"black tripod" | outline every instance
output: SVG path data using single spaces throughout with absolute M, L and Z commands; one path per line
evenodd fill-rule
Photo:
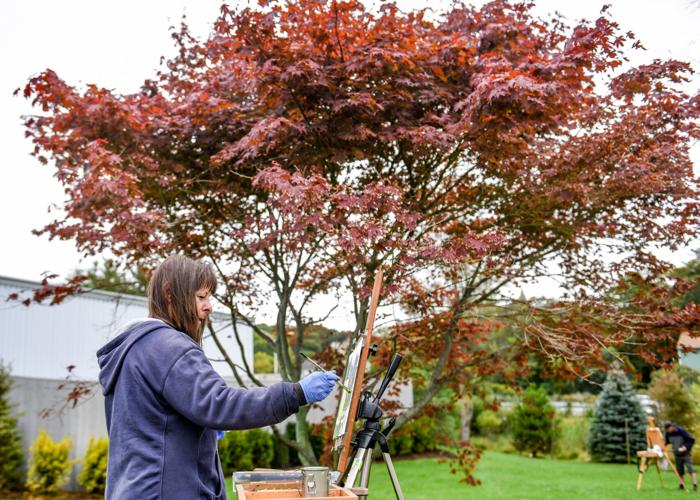
M 398 353 L 392 357 L 388 371 L 381 384 L 376 396 L 372 400 L 372 394 L 368 391 L 363 391 L 360 401 L 356 418 L 365 420 L 364 424 L 351 443 L 352 449 L 349 459 L 351 467 L 346 469 L 338 482 L 344 486 L 353 487 L 358 475 L 361 471 L 359 486 L 365 490 L 368 486 L 372 457 L 372 453 L 377 442 L 379 443 L 391 480 L 396 496 L 398 500 L 404 499 L 388 448 L 387 437 L 395 424 L 395 417 L 391 418 L 386 428 L 382 431 L 379 422 L 383 415 L 379 402 L 383 394 L 394 375 L 402 359 Z M 367 495 L 359 495 L 360 500 L 366 500 Z

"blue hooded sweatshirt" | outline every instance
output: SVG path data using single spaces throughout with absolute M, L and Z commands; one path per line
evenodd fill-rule
M 165 499 L 169 500 L 226 499 L 225 484 L 217 449 L 217 429 L 243 429 L 266 426 L 280 422 L 299 410 L 299 393 L 292 383 L 281 382 L 265 388 L 245 389 L 229 387 L 213 368 L 199 345 L 189 337 L 159 320 L 149 319 L 133 323 L 97 352 L 100 369 L 100 382 L 104 392 L 107 429 L 110 440 L 105 498 L 117 500 Z

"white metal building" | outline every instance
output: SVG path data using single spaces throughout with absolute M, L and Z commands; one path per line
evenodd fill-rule
M 19 301 L 5 301 L 6 297 L 12 292 L 21 292 L 21 298 L 30 296 L 28 292 L 38 287 L 37 283 L 3 277 L 0 279 L 0 358 L 12 365 L 13 376 L 61 380 L 66 377 L 68 365 L 74 365 L 73 375 L 86 380 L 97 380 L 99 369 L 95 352 L 112 338 L 119 328 L 133 319 L 148 317 L 146 298 L 95 290 L 68 298 L 60 304 L 55 306 L 36 304 L 25 306 Z M 215 311 L 212 315 L 213 323 L 225 348 L 235 363 L 242 364 L 241 352 L 234 338 L 229 315 Z M 226 378 L 232 378 L 232 372 L 221 356 L 213 340 L 205 337 L 204 348 L 219 373 Z M 252 365 L 253 359 L 252 344 L 252 330 L 247 326 L 238 324 L 238 328 L 245 351 L 246 360 Z
M 4 277 L 0 277 L 0 360 L 10 365 L 14 386 L 11 397 L 17 415 L 26 453 L 42 426 L 57 440 L 69 435 L 74 443 L 72 458 L 80 459 L 84 456 L 90 437 L 106 436 L 103 397 L 97 384 L 92 396 L 83 399 L 76 408 L 64 408 L 69 387 L 58 389 L 69 374 L 67 367 L 73 365 L 72 378 L 86 381 L 96 381 L 99 373 L 96 351 L 114 336 L 121 326 L 134 319 L 147 317 L 147 302 L 145 298 L 102 291 L 93 291 L 74 296 L 55 306 L 33 304 L 27 307 L 17 300 L 11 301 L 6 300 L 11 293 L 20 293 L 20 300 L 30 296 L 38 283 Z M 212 316 L 213 325 L 233 362 L 241 366 L 243 359 L 240 349 L 234 337 L 229 316 L 216 311 Z M 232 373 L 212 339 L 204 338 L 204 349 L 215 368 L 231 385 L 235 385 Z M 239 323 L 238 328 L 248 363 L 253 364 L 252 329 Z M 73 470 L 70 487 L 75 487 L 79 466 Z M 40 416 L 46 410 L 52 410 L 48 418 Z

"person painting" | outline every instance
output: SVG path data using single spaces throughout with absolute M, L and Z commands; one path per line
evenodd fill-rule
M 210 298 L 216 287 L 215 275 L 210 265 L 181 256 L 171 256 L 155 270 L 148 287 L 149 318 L 133 322 L 97 352 L 100 369 L 99 379 L 105 398 L 105 413 L 110 444 L 105 499 L 151 499 L 225 499 L 224 478 L 217 450 L 217 432 L 221 430 L 254 428 L 278 423 L 297 412 L 300 406 L 323 400 L 328 396 L 339 377 L 333 372 L 315 372 L 296 383 L 280 382 L 264 388 L 245 389 L 229 387 L 213 368 L 201 347 L 203 329 L 212 310 Z
M 684 473 L 686 467 L 691 475 L 693 486 L 693 490 L 697 492 L 697 475 L 692 465 L 691 452 L 695 439 L 686 429 L 681 426 L 671 422 L 664 422 L 665 438 L 666 445 L 671 444 L 675 459 L 676 468 L 680 477 L 680 482 L 679 489 L 685 489 Z

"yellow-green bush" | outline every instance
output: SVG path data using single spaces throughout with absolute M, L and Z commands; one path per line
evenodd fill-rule
M 255 373 L 274 373 L 274 360 L 273 356 L 267 353 L 263 352 L 254 352 L 254 369 Z
M 480 412 L 476 420 L 477 425 L 482 435 L 489 436 L 499 434 L 503 428 L 503 418 L 495 411 L 488 409 L 486 409 Z
M 83 462 L 83 468 L 78 480 L 88 493 L 101 493 L 105 491 L 108 459 L 108 438 L 104 437 L 96 439 L 91 437 Z
M 487 450 L 510 454 L 517 453 L 517 450 L 514 448 L 510 434 L 501 434 L 503 435 L 481 436 L 472 436 L 470 440 L 473 445 L 482 450 Z
M 69 457 L 73 444 L 71 439 L 67 437 L 56 443 L 43 428 L 30 448 L 30 465 L 26 487 L 33 493 L 56 493 L 67 481 L 73 464 Z

